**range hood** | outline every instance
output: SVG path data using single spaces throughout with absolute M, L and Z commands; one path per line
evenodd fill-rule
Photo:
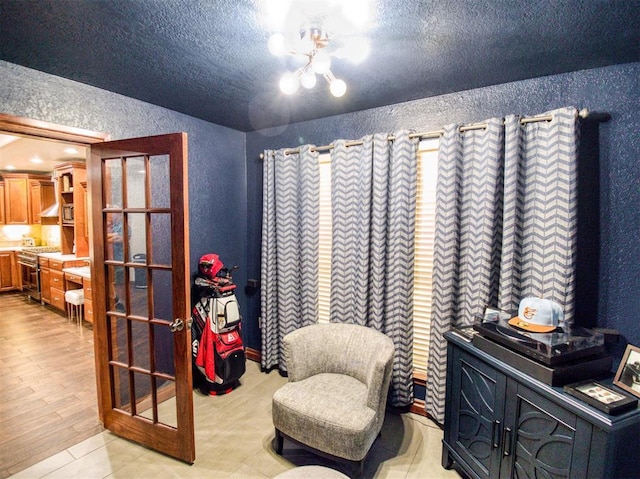
M 54 193 L 55 203 L 44 210 L 40 213 L 40 218 L 58 218 L 59 212 L 59 207 L 58 180 L 55 171 L 52 177 L 52 180 L 54 184 Z
M 56 203 L 55 203 L 44 210 L 40 213 L 40 217 L 51 218 L 58 218 L 59 210 L 59 205 L 56 198 Z

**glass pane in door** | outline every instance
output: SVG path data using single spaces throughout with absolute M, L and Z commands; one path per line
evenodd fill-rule
M 150 234 L 155 239 L 151 241 L 151 255 L 150 262 L 156 265 L 161 265 L 170 266 L 172 261 L 171 252 L 171 242 L 165 240 L 163 236 L 165 231 L 170 231 L 171 227 L 171 217 L 170 213 L 152 213 L 150 216 Z
M 141 321 L 131 321 L 131 337 L 133 346 L 132 350 L 132 365 L 138 368 L 150 370 L 150 363 L 151 357 L 149 348 L 149 344 L 147 340 L 149 333 L 149 323 Z
M 170 180 L 169 157 L 168 155 L 158 155 L 150 157 L 150 179 L 151 207 L 156 208 L 170 208 Z
M 122 162 L 121 158 L 117 158 L 113 159 L 104 160 L 104 170 L 103 185 L 104 203 L 107 208 L 113 208 L 120 209 L 123 204 L 123 192 L 122 187 L 123 181 L 122 166 Z
M 126 160 L 126 182 L 127 186 L 126 190 L 127 208 L 145 208 L 145 196 L 145 157 L 128 157 Z
M 129 232 L 129 237 L 128 262 L 145 263 L 144 259 L 146 258 L 146 213 L 127 213 L 127 224 Z
M 123 233 L 124 223 L 124 214 L 121 212 L 107 212 L 105 215 L 105 223 L 106 233 L 105 235 L 107 243 L 105 258 L 107 260 L 119 261 L 120 262 L 124 261 L 124 237 Z

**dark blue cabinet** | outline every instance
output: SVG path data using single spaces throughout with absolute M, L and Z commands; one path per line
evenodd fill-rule
M 461 350 L 456 350 L 454 354 L 454 366 L 449 369 L 448 382 L 457 393 L 447 395 L 447 403 L 451 402 L 450 411 L 456 413 L 447 415 L 449 420 L 445 420 L 446 429 L 449 433 L 448 441 L 467 466 L 473 470 L 478 477 L 495 477 L 499 475 L 501 457 L 496 452 L 496 443 L 500 441 L 500 426 L 503 420 L 504 403 L 506 384 L 506 376 L 484 363 L 478 361 L 471 355 Z
M 444 468 L 450 468 L 455 460 L 470 477 L 481 479 L 486 478 L 627 478 L 640 477 L 640 468 L 636 464 L 635 457 L 640 450 L 640 409 L 617 416 L 609 416 L 566 394 L 561 389 L 545 385 L 478 349 L 455 333 L 447 333 L 448 347 L 447 391 L 442 462 Z

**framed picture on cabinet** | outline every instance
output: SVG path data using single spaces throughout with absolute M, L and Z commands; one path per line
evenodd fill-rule
M 617 386 L 625 390 L 638 397 L 640 397 L 640 348 L 628 344 L 613 382 Z
M 635 398 L 624 393 L 624 392 L 615 390 L 596 381 L 588 380 L 564 386 L 564 391 L 575 397 L 608 414 L 614 415 L 622 413 L 636 408 L 638 400 Z

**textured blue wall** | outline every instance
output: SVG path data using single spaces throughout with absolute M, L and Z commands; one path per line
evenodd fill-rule
M 585 304 L 593 304 L 595 321 L 585 317 L 586 324 L 619 329 L 632 344 L 640 345 L 640 138 L 640 84 L 640 67 L 638 63 L 539 78 L 430 98 L 246 134 L 246 153 L 243 133 L 99 89 L 0 61 L 0 112 L 108 133 L 115 139 L 185 130 L 189 136 L 189 171 L 191 268 L 195 271 L 197 259 L 206 252 L 218 252 L 227 265 L 238 264 L 242 267 L 235 276 L 241 288 L 247 278 L 260 278 L 262 162 L 257 157 L 265 148 L 292 147 L 303 143 L 327 144 L 338 138 L 357 138 L 370 133 L 405 128 L 421 131 L 437 129 L 450 122 L 469 123 L 512 113 L 531 115 L 562 106 L 576 106 L 611 114 L 611 121 L 599 125 L 599 161 L 581 165 L 581 185 L 589 185 L 589 191 L 581 192 L 586 204 L 596 210 L 582 209 L 579 226 L 585 250 L 598 258 L 583 258 L 588 264 L 580 285 Z M 259 293 L 248 290 L 246 298 L 241 290 L 238 295 L 243 312 L 245 343 L 259 350 L 260 338 L 257 322 L 259 314 Z
M 438 129 L 449 123 L 470 123 L 514 113 L 526 115 L 533 115 L 564 106 L 587 107 L 590 111 L 610 113 L 611 121 L 597 125 L 587 125 L 587 133 L 599 133 L 599 165 L 593 153 L 594 142 L 585 135 L 585 145 L 591 146 L 586 160 L 580 167 L 582 209 L 579 220 L 579 270 L 578 286 L 581 302 L 578 306 L 584 325 L 618 329 L 632 344 L 640 345 L 640 137 L 640 63 L 624 65 L 538 78 L 440 96 L 353 113 L 254 132 L 247 134 L 248 228 L 248 273 L 250 278 L 259 278 L 261 225 L 262 163 L 258 157 L 262 150 L 296 146 L 305 143 L 325 145 L 338 138 L 355 139 L 367 134 L 405 128 L 426 131 Z M 259 293 L 250 298 L 245 316 L 246 322 L 256 321 L 260 311 Z M 247 339 L 252 347 L 259 347 L 260 337 L 256 334 Z
M 0 61 L 0 112 L 110 134 L 112 139 L 116 139 L 185 131 L 188 135 L 188 148 L 189 204 L 191 271 L 195 273 L 199 256 L 209 252 L 217 252 L 226 265 L 238 264 L 242 267 L 235 276 L 240 285 L 245 283 L 246 227 L 245 134 L 237 131 L 120 95 L 9 63 Z M 240 295 L 239 299 L 243 308 L 244 296 Z

